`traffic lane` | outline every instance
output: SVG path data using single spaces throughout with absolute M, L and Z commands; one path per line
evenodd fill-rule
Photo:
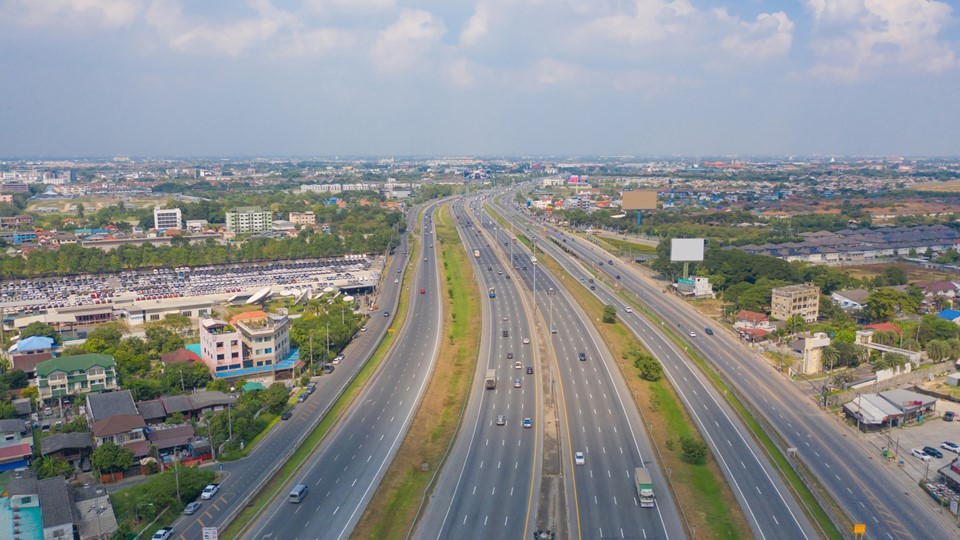
M 174 524 L 174 529 L 182 531 L 179 538 L 184 539 L 199 537 L 204 526 L 224 526 L 223 520 L 232 508 L 230 504 L 247 496 L 265 482 L 270 475 L 277 456 L 287 454 L 305 429 L 299 420 L 314 419 L 308 426 L 308 431 L 320 420 L 313 415 L 319 409 L 328 407 L 340 392 L 335 389 L 336 384 L 345 385 L 345 380 L 361 369 L 364 362 L 356 362 L 355 365 L 342 364 L 341 369 L 332 374 L 319 378 L 317 391 L 300 406 L 295 409 L 300 411 L 289 421 L 280 422 L 262 439 L 246 458 L 217 466 L 228 475 L 221 481 L 221 491 L 212 499 L 205 503 L 205 510 L 190 516 L 181 516 Z M 348 358 L 369 358 L 385 334 L 390 318 L 372 318 L 366 333 L 358 334 L 362 338 L 353 340 L 343 351 Z M 399 288 L 385 288 L 380 297 L 388 300 L 387 305 L 395 306 L 399 297 Z M 405 264 L 402 257 L 393 257 L 389 268 L 401 267 Z M 337 393 L 333 395 L 325 395 L 324 389 Z
M 424 316 L 411 318 L 415 325 L 421 325 L 420 330 L 412 333 L 404 333 L 398 340 L 395 351 L 391 351 L 390 356 L 395 358 L 408 359 L 414 358 L 412 351 L 416 349 L 414 336 L 429 336 L 428 330 L 423 327 L 429 319 L 429 314 L 433 313 L 436 324 L 439 325 L 438 304 L 437 299 L 440 295 L 433 291 L 434 294 L 426 295 L 414 295 L 411 300 L 411 312 L 416 313 L 419 307 L 426 312 Z M 281 499 L 273 503 L 269 516 L 258 520 L 261 524 L 257 533 L 253 534 L 254 538 L 263 531 L 277 531 L 285 534 L 302 532 L 305 526 L 317 527 L 310 524 L 310 520 L 303 517 L 293 518 L 286 520 L 274 520 L 278 514 L 283 515 L 282 509 L 285 501 Z M 339 422 L 334 429 L 334 433 L 324 446 L 321 452 L 314 456 L 308 466 L 308 471 L 314 471 L 318 463 L 322 462 L 322 456 L 330 455 L 335 457 L 347 453 L 352 453 L 353 443 L 344 442 L 344 433 L 348 432 L 350 427 L 356 428 L 357 424 L 353 424 L 348 420 Z M 381 367 L 381 371 L 374 375 L 376 381 L 403 381 L 400 377 L 396 375 L 397 371 L 405 372 L 407 368 L 402 361 L 393 362 L 385 361 Z M 374 392 L 380 383 L 374 383 L 367 387 L 366 396 L 373 394 L 379 405 L 388 400 L 385 392 Z M 435 267 L 429 264 L 421 265 L 418 260 L 416 269 L 433 276 L 435 282 Z M 359 470 L 361 474 L 370 474 L 369 469 L 364 469 L 364 465 L 357 465 L 353 463 L 354 470 Z M 334 521 L 338 518 L 328 518 L 324 523 L 329 528 L 340 523 Z M 331 516 L 338 514 L 340 509 L 340 504 L 334 509 L 326 509 Z M 385 457 L 377 461 L 382 468 L 390 460 Z M 381 440 L 386 439 L 386 433 L 390 433 L 390 429 L 382 429 Z M 337 501 L 344 501 L 342 494 L 332 493 Z M 417 366 L 422 371 L 429 371 L 422 361 Z M 348 414 L 348 418 L 356 414 L 359 409 L 353 408 Z M 426 376 L 420 376 L 421 387 L 426 383 Z M 362 496 L 357 505 L 357 509 L 364 503 Z M 310 481 L 309 474 L 300 478 Z M 338 451 L 342 445 L 348 447 L 343 451 Z M 438 330 L 434 328 L 433 332 L 436 338 Z M 323 501 L 321 501 L 319 508 L 323 508 Z M 408 403 L 408 407 L 412 409 L 412 403 Z M 349 518 L 356 513 L 356 508 Z M 354 486 L 359 480 L 354 480 Z M 275 521 L 285 521 L 279 524 Z M 336 532 L 342 535 L 342 530 Z M 439 289 L 438 283 L 435 289 Z M 371 457 L 368 461 L 374 461 Z M 390 411 L 396 413 L 395 409 Z M 395 419 L 395 415 L 390 417 Z
M 825 455 L 833 455 L 832 464 L 824 462 L 817 474 L 828 485 L 834 496 L 850 515 L 861 522 L 871 522 L 880 529 L 880 534 L 898 537 L 921 534 L 927 529 L 924 523 L 911 523 L 913 515 L 905 518 L 898 512 L 896 516 L 873 493 L 885 494 L 889 492 L 889 484 L 875 482 L 878 471 L 867 471 L 858 465 L 850 466 L 848 457 L 858 450 L 852 446 L 835 453 L 835 445 L 821 444 L 827 440 L 838 440 L 837 433 L 822 431 L 814 436 L 808 433 L 806 437 L 794 428 L 794 422 L 801 425 L 808 424 L 793 414 L 790 407 L 783 407 L 787 414 L 778 414 L 780 419 L 770 419 L 790 444 L 799 448 L 807 447 L 814 457 L 807 463 L 816 471 Z M 747 363 L 748 369 L 742 369 L 743 364 L 741 356 L 729 350 L 729 340 L 721 334 L 692 340 L 694 345 L 718 367 L 729 379 L 744 380 L 749 372 L 752 377 L 758 374 L 767 375 L 765 371 Z M 701 323 L 660 296 L 660 290 L 651 291 L 652 286 L 644 284 L 648 294 L 643 298 L 651 307 L 670 314 L 672 320 L 684 322 L 691 328 L 699 328 Z M 775 377 L 760 377 L 753 380 L 753 384 L 742 384 L 741 388 L 761 389 L 782 386 L 782 382 Z M 871 487 L 866 484 L 873 484 L 871 491 L 859 492 L 870 496 L 858 498 L 851 485 L 866 489 Z M 809 402 L 807 397 L 797 390 L 793 400 Z M 780 401 L 783 394 L 767 392 L 766 401 L 771 397 Z M 807 428 L 822 427 L 822 422 L 815 422 Z M 718 344 L 725 358 L 718 360 Z M 904 502 L 900 496 L 897 504 L 898 508 Z M 822 414 L 815 411 L 814 416 L 822 418 Z M 708 338 L 712 346 L 706 347 Z M 851 468 L 862 469 L 855 472 Z M 864 478 L 869 480 L 865 485 Z
M 646 328 L 631 328 L 637 336 L 642 336 L 650 352 L 657 354 L 674 380 L 673 385 L 687 403 L 687 408 L 700 426 L 700 431 L 710 441 L 713 452 L 724 469 L 727 479 L 751 520 L 751 525 L 759 536 L 763 536 L 763 530 L 777 529 L 784 532 L 784 524 L 795 529 L 783 533 L 789 536 L 804 538 L 811 527 L 791 496 L 789 505 L 783 494 L 786 490 L 786 486 L 774 484 L 773 478 L 777 475 L 776 471 L 769 470 L 769 464 L 757 458 L 758 449 L 748 444 L 740 429 L 732 424 L 729 415 L 686 362 L 681 361 L 679 353 L 644 319 L 636 314 L 629 314 L 624 311 L 625 304 L 602 285 L 593 293 L 606 303 L 617 305 L 620 309 L 620 316 L 628 325 L 642 323 Z M 744 490 L 739 484 L 745 475 L 745 486 L 755 488 Z M 735 472 L 729 468 L 730 463 L 741 465 Z M 727 446 L 718 445 L 715 441 L 727 441 Z M 671 373 L 670 368 L 684 370 L 679 373 Z M 751 467 L 747 467 L 744 459 L 751 463 Z

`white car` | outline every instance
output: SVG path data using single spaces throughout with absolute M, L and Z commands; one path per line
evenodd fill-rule
M 915 457 L 921 460 L 926 462 L 931 460 L 931 456 L 927 454 L 920 448 L 911 448 L 911 454 Z
M 219 484 L 210 484 L 205 487 L 201 494 L 200 498 L 203 500 L 208 500 L 212 498 L 219 490 Z
M 626 312 L 629 313 L 633 313 L 632 307 L 627 306 L 625 309 Z
M 522 341 L 523 341 L 523 344 L 528 344 L 530 343 L 530 339 L 525 337 Z
M 940 444 L 940 447 L 944 449 L 955 453 L 960 454 L 960 446 L 954 443 L 947 441 L 945 441 Z
M 173 527 L 167 527 L 159 530 L 151 537 L 151 540 L 168 540 L 172 537 Z
M 344 360 L 344 356 L 342 355 L 338 355 L 338 356 L 334 358 L 332 362 L 334 365 L 338 365 Z
M 522 365 L 521 362 L 517 361 L 514 365 L 515 369 L 522 369 Z
M 583 452 L 576 452 L 574 457 L 575 465 L 579 465 L 581 466 L 585 464 L 585 458 Z
M 399 279 L 395 279 L 394 282 L 395 284 L 399 283 Z
M 697 337 L 697 335 L 695 331 L 690 331 L 689 334 L 690 337 Z

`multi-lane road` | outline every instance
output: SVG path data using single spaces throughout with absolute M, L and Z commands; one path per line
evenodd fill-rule
M 847 439 L 847 433 L 821 410 L 792 382 L 781 376 L 764 360 L 722 331 L 708 337 L 702 330 L 712 322 L 675 297 L 663 293 L 660 285 L 628 264 L 613 266 L 598 264 L 614 257 L 581 239 L 571 242 L 568 236 L 567 247 L 597 272 L 605 273 L 610 281 L 617 281 L 662 320 L 684 334 L 694 330 L 698 337 L 687 338 L 690 345 L 742 393 L 787 443 L 797 449 L 798 456 L 826 487 L 854 522 L 866 524 L 868 538 L 957 538 L 956 532 L 945 527 L 918 492 L 904 492 L 891 477 L 892 471 Z M 550 235 L 562 243 L 563 232 L 549 225 L 538 222 L 526 232 L 547 242 L 541 232 L 545 226 Z M 521 223 L 531 225 L 528 215 Z M 516 219 L 516 210 L 506 209 Z
M 429 380 L 438 351 L 442 323 L 440 289 L 434 246 L 432 215 L 436 208 L 436 204 L 425 208 L 421 234 L 422 252 L 412 281 L 409 312 L 404 328 L 366 387 L 299 473 L 248 529 L 245 538 L 256 539 L 304 539 L 311 538 L 338 539 L 348 537 L 374 492 L 404 436 Z M 292 505 L 287 499 L 288 488 L 295 484 L 306 484 L 310 491 L 302 502 Z
M 453 205 L 460 235 L 473 264 L 483 298 L 483 325 L 481 329 L 481 349 L 469 402 L 471 406 L 465 411 L 462 428 L 432 495 L 415 537 L 426 539 L 526 538 L 534 526 L 539 485 L 542 438 L 539 391 L 539 365 L 536 338 L 521 296 L 511 276 L 513 268 L 505 267 L 464 211 L 459 201 Z M 488 369 L 495 369 L 497 376 L 496 389 L 484 389 L 485 375 Z M 530 418 L 532 427 L 528 428 L 522 426 L 523 418 Z M 528 374 L 528 366 L 537 370 Z M 492 287 L 494 296 L 488 295 Z
M 345 361 L 340 364 L 333 373 L 316 379 L 317 389 L 306 401 L 294 408 L 291 419 L 277 424 L 257 445 L 246 458 L 217 466 L 217 470 L 222 472 L 221 489 L 213 499 L 203 502 L 202 510 L 190 516 L 182 516 L 173 526 L 179 540 L 194 540 L 201 537 L 203 527 L 224 528 L 238 511 L 272 476 L 276 468 L 294 451 L 332 405 L 378 347 L 393 322 L 393 317 L 384 317 L 378 312 L 367 323 L 367 331 L 357 334 L 344 351 Z M 381 308 L 394 312 L 398 303 L 408 247 L 405 234 L 384 271 L 377 298 Z

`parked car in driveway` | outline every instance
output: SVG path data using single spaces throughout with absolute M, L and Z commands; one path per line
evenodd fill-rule
M 943 453 L 939 450 L 935 448 L 930 446 L 925 446 L 927 447 L 923 447 L 923 451 L 928 455 L 932 457 L 939 458 L 943 458 Z
M 944 449 L 955 453 L 960 454 L 960 446 L 952 442 L 945 441 L 940 444 L 940 447 Z
M 946 411 L 943 415 L 943 420 L 945 421 L 952 422 L 955 418 L 955 413 L 952 411 Z
M 911 448 L 911 453 L 914 457 L 923 461 L 931 461 L 931 456 L 927 454 L 920 448 Z

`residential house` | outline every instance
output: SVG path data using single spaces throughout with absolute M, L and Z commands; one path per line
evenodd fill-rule
M 77 468 L 87 468 L 88 460 L 94 449 L 93 439 L 89 432 L 70 432 L 50 435 L 40 440 L 40 452 L 42 456 L 62 459 Z
M 209 318 L 204 318 L 199 320 L 201 352 L 201 359 L 212 373 L 237 369 L 244 367 L 243 362 L 243 347 L 241 343 L 240 334 L 235 327 L 221 320 Z
M 161 362 L 165 365 L 186 363 L 201 362 L 201 358 L 195 353 L 184 348 L 180 348 L 170 353 L 161 354 L 160 356 Z
M 0 423 L 0 472 L 28 466 L 32 458 L 34 441 L 31 430 L 26 422 L 20 419 L 2 419 Z
M 869 296 L 870 292 L 864 289 L 850 289 L 846 290 L 836 291 L 831 294 L 831 298 L 833 302 L 844 310 L 850 312 L 858 311 L 862 310 L 865 305 L 866 300 Z
M 31 378 L 35 377 L 36 365 L 44 361 L 52 359 L 54 356 L 55 347 L 53 338 L 42 336 L 30 336 L 19 341 L 8 349 L 9 354 L 13 370 L 18 369 L 24 371 Z
M 138 410 L 148 424 L 164 422 L 171 415 L 179 412 L 187 419 L 200 418 L 204 413 L 220 411 L 235 401 L 233 396 L 217 391 L 202 391 L 186 395 L 165 396 L 152 400 L 141 401 L 136 403 Z
M 103 354 L 84 354 L 75 356 L 54 358 L 37 364 L 36 369 L 37 377 L 34 382 L 38 388 L 40 397 L 43 400 L 84 393 L 118 389 L 115 360 L 111 356 Z
M 94 393 L 96 394 L 88 394 L 86 398 L 86 413 L 88 422 L 93 423 L 113 416 L 122 415 L 134 415 L 139 414 L 132 397 L 132 393 L 128 390 L 119 390 L 121 391 Z
M 64 477 L 59 476 L 38 481 L 38 496 L 40 504 L 44 540 L 54 540 L 74 538 L 77 531 L 78 518 L 69 486 Z
M 92 427 L 95 442 L 98 447 L 105 443 L 113 443 L 131 450 L 136 458 L 143 457 L 148 455 L 149 446 L 146 440 L 144 429 L 146 425 L 143 418 L 140 414 L 122 414 L 108 417 L 94 422 Z
M 876 332 L 882 332 L 899 333 L 903 330 L 892 323 L 886 322 L 878 323 L 866 325 L 864 327 L 865 330 L 873 330 Z
M 767 316 L 763 314 L 746 310 L 742 310 L 737 314 L 733 329 L 738 332 L 741 338 L 750 341 L 759 341 L 763 339 L 775 329 Z
M 160 429 L 150 429 L 147 434 L 148 441 L 151 445 L 156 446 L 163 462 L 189 457 L 192 453 L 187 449 L 195 436 L 194 427 L 190 424 L 183 424 L 181 425 L 171 426 Z
M 936 317 L 956 323 L 960 325 L 960 310 L 950 309 L 946 309 L 937 313 Z

